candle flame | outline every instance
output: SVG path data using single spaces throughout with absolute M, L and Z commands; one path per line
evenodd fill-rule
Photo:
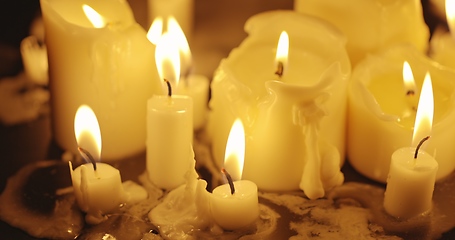
M 412 142 L 412 146 L 416 147 L 420 140 L 421 140 L 425 137 L 430 135 L 432 126 L 434 110 L 434 104 L 433 91 L 431 79 L 430 74 L 427 72 L 424 80 L 420 96 L 417 110 Z
M 453 38 L 455 38 L 455 1 L 453 0 L 446 0 L 445 3 L 446 17 L 449 28 L 450 31 Z
M 102 147 L 101 135 L 99 125 L 95 114 L 89 106 L 85 105 L 81 105 L 78 109 L 75 116 L 74 123 L 74 130 L 78 146 L 86 150 L 92 155 L 95 160 L 99 161 L 101 153 L 101 145 Z M 86 161 L 91 162 L 87 158 Z
M 180 76 L 180 60 L 179 51 L 176 42 L 172 35 L 167 32 L 161 36 L 156 47 L 155 56 L 156 64 L 160 78 L 165 79 L 171 82 L 174 82 L 177 87 Z
M 157 45 L 158 42 L 162 34 L 163 28 L 163 21 L 162 17 L 156 17 L 152 23 L 147 34 L 147 38 L 152 44 Z
M 103 28 L 105 25 L 105 21 L 103 17 L 95 10 L 91 7 L 89 5 L 83 4 L 83 6 L 82 7 L 85 14 L 88 19 L 92 24 L 95 28 Z
M 224 167 L 231 175 L 233 180 L 241 180 L 242 176 L 244 164 L 245 146 L 245 137 L 244 128 L 241 119 L 236 119 L 233 124 L 228 138 L 226 146 L 224 163 Z
M 173 35 L 173 37 L 176 40 L 180 55 L 181 63 L 181 74 L 187 74 L 191 66 L 191 61 L 192 57 L 189 45 L 186 37 L 177 20 L 172 16 L 171 15 L 168 19 L 167 24 L 167 28 L 169 33 Z
M 286 31 L 282 31 L 278 42 L 276 56 L 275 60 L 275 64 L 278 69 L 281 68 L 283 69 L 282 73 L 287 67 L 288 58 L 289 46 L 289 39 L 288 35 Z
M 404 84 L 405 94 L 408 95 L 412 95 L 416 94 L 416 86 L 412 70 L 408 62 L 406 61 L 405 60 L 403 64 L 403 68 L 402 72 Z

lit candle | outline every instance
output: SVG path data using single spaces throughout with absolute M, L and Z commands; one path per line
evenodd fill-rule
M 218 225 L 227 230 L 233 230 L 248 226 L 257 220 L 259 213 L 258 197 L 256 184 L 247 180 L 241 180 L 245 149 L 245 136 L 242 122 L 238 118 L 233 124 L 226 147 L 224 170 L 229 183 L 219 186 L 213 190 L 211 198 L 211 210 L 213 218 Z
M 430 44 L 430 54 L 431 58 L 440 63 L 451 68 L 455 69 L 455 1 L 445 0 L 445 6 L 446 18 L 448 25 L 449 29 L 448 33 L 445 29 L 439 28 L 436 29 L 431 39 Z
M 180 23 L 183 30 L 187 36 L 191 35 L 193 27 L 194 15 L 194 0 L 148 0 L 148 15 L 149 23 L 151 23 L 155 18 L 160 17 L 166 19 L 171 16 L 175 17 L 176 20 Z
M 399 43 L 408 43 L 414 46 L 423 53 L 427 50 L 429 35 L 429 30 L 423 19 L 422 6 L 420 1 L 414 0 L 405 0 L 391 1 L 373 0 L 369 1 L 359 0 L 340 1 L 336 0 L 296 0 L 294 3 L 294 9 L 298 12 L 307 14 L 318 17 L 327 21 L 335 26 L 339 29 L 346 35 L 348 40 L 346 47 L 350 57 L 353 67 L 369 53 L 373 53 L 377 51 Z M 361 23 L 358 19 L 362 19 Z
M 431 79 L 427 72 L 423 85 L 418 107 L 414 130 L 412 147 L 398 149 L 392 155 L 389 174 L 384 200 L 384 209 L 391 215 L 398 218 L 405 219 L 429 212 L 432 205 L 432 198 L 438 164 L 436 160 L 429 154 L 419 149 L 425 140 L 427 140 L 430 133 L 433 119 L 433 110 L 434 106 Z M 419 144 L 418 139 L 423 139 Z
M 275 175 L 286 176 L 285 180 L 259 178 L 274 185 L 274 190 L 297 190 L 301 180 L 306 149 L 303 145 L 305 136 L 302 130 L 304 119 L 301 114 L 307 113 L 304 102 L 313 100 L 327 116 L 322 117 L 316 138 L 327 144 L 331 150 L 326 152 L 328 156 L 333 153 L 343 161 L 345 148 L 347 82 L 351 68 L 348 56 L 344 47 L 345 40 L 341 33 L 323 21 L 292 11 L 272 11 L 255 15 L 246 22 L 245 28 L 249 35 L 237 48 L 233 49 L 227 58 L 222 60 L 211 84 L 212 95 L 209 105 L 211 110 L 209 114 L 208 130 L 212 138 L 212 152 L 217 164 L 222 165 L 227 136 L 234 120 L 239 117 L 244 124 L 247 137 L 244 178 L 254 181 L 260 189 L 264 186 L 253 179 L 252 175 L 268 176 L 268 173 L 261 172 L 253 167 L 260 166 L 271 170 L 276 165 L 264 166 L 257 154 L 272 160 L 280 166 L 281 171 L 271 173 Z M 277 66 L 276 54 L 278 38 L 283 30 L 289 35 L 289 54 L 287 63 L 283 62 L 284 72 L 279 82 L 271 80 L 278 79 L 276 74 Z M 255 141 L 259 141 L 256 150 L 251 149 Z
M 191 97 L 193 101 L 193 126 L 194 130 L 201 129 L 205 125 L 208 109 L 209 79 L 202 75 L 196 74 L 192 74 L 192 58 L 190 48 L 186 38 L 176 19 L 172 17 L 169 17 L 167 26 L 168 28 L 168 32 L 173 35 L 179 47 L 181 64 L 180 65 L 181 84 L 179 84 L 175 93 Z
M 161 37 L 157 45 L 156 52 L 156 63 L 160 77 L 166 81 L 168 89 L 168 95 L 156 95 L 149 99 L 147 103 L 147 137 L 146 141 L 147 169 L 150 180 L 158 187 L 170 190 L 175 188 L 184 183 L 184 175 L 188 170 L 189 162 L 193 160 L 192 153 L 192 142 L 193 138 L 192 121 L 192 99 L 186 96 L 173 95 L 172 92 L 171 82 L 177 84 L 179 79 L 180 65 L 178 49 L 171 34 L 165 33 Z
M 72 163 L 69 164 L 73 187 L 77 202 L 81 210 L 87 213 L 86 217 L 86 221 L 90 223 L 97 223 L 105 219 L 105 214 L 115 211 L 126 199 L 121 180 L 120 172 L 113 167 L 107 164 L 99 162 L 101 151 L 101 135 L 97 119 L 90 107 L 83 105 L 77 111 L 74 121 L 74 130 L 79 147 L 78 149 L 85 160 L 89 162 L 78 167 L 73 171 Z
M 96 113 L 100 124 L 104 142 L 103 161 L 116 160 L 142 152 L 145 148 L 145 135 L 146 101 L 155 93 L 161 92 L 161 87 L 154 61 L 154 46 L 146 39 L 146 33 L 142 27 L 134 21 L 134 17 L 127 1 L 119 0 L 106 1 L 102 0 L 92 0 L 85 2 L 81 0 L 71 0 L 63 2 L 56 0 L 42 0 L 41 4 L 46 35 L 46 43 L 49 59 L 49 71 L 53 128 L 53 134 L 58 145 L 66 150 L 75 151 L 77 144 L 74 138 L 72 130 L 73 114 L 81 104 L 89 104 Z M 84 3 L 89 3 L 93 11 L 91 16 L 83 10 Z M 97 23 L 96 19 L 102 22 Z
M 411 46 L 394 46 L 386 51 L 368 57 L 357 65 L 353 73 L 349 87 L 349 117 L 347 138 L 348 142 L 348 158 L 352 166 L 360 173 L 374 180 L 385 183 L 387 178 L 390 166 L 390 157 L 398 148 L 408 145 L 412 134 L 416 113 L 409 101 L 409 97 L 403 89 L 403 62 L 408 61 L 411 66 L 416 86 L 422 86 L 424 76 L 427 71 L 431 72 L 434 89 L 434 100 L 435 104 L 434 121 L 432 133 L 432 141 L 427 143 L 426 150 L 431 153 L 436 153 L 439 166 L 436 179 L 440 179 L 452 173 L 455 168 L 455 150 L 450 144 L 455 141 L 455 128 L 452 124 L 455 120 L 455 84 L 450 80 L 455 78 L 455 73 L 431 60 Z M 420 93 L 416 91 L 416 98 Z
M 28 36 L 21 41 L 20 52 L 21 50 L 22 61 L 24 66 L 24 70 L 29 79 L 33 81 L 34 83 L 42 85 L 47 85 L 49 77 L 48 76 L 48 66 L 47 53 L 46 46 L 35 36 Z

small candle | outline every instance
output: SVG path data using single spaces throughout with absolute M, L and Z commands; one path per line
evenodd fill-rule
M 225 168 L 232 173 L 232 177 L 226 173 L 229 183 L 219 186 L 213 190 L 211 198 L 211 210 L 213 218 L 218 225 L 227 230 L 233 230 L 249 226 L 257 220 L 259 213 L 258 197 L 256 184 L 247 180 L 240 180 L 242 175 L 245 147 L 245 136 L 242 122 L 238 119 L 233 124 L 226 147 L 225 160 Z M 238 180 L 233 182 L 231 180 Z
M 449 67 L 455 69 L 455 2 L 450 0 L 445 0 L 445 6 L 446 18 L 449 29 L 448 33 L 445 29 L 439 28 L 436 29 L 431 39 L 430 44 L 430 54 L 431 58 L 441 64 Z
M 22 40 L 20 48 L 25 72 L 29 79 L 33 81 L 34 83 L 42 85 L 47 85 L 49 80 L 48 73 L 48 65 L 46 45 L 39 40 L 36 36 L 28 36 Z
M 127 1 L 121 0 L 106 1 L 102 0 L 90 0 L 90 6 L 93 11 L 83 9 L 84 1 L 78 0 L 70 0 L 63 3 L 58 0 L 41 0 L 41 5 L 46 35 L 45 39 L 49 58 L 49 84 L 51 99 L 53 135 L 58 145 L 66 150 L 74 151 L 78 148 L 72 132 L 73 114 L 81 104 L 89 104 L 96 113 L 99 121 L 104 142 L 103 161 L 107 162 L 117 160 L 143 152 L 145 148 L 146 126 L 146 101 L 154 94 L 161 93 L 161 87 L 158 75 L 154 66 L 154 46 L 147 40 L 145 31 L 135 20 Z
M 101 135 L 96 117 L 90 107 L 83 105 L 77 111 L 74 122 L 74 129 L 79 148 L 85 160 L 92 162 L 79 166 L 74 171 L 70 161 L 69 165 L 75 197 L 81 210 L 87 213 L 86 217 L 86 221 L 93 224 L 101 221 L 105 218 L 104 214 L 112 212 L 119 208 L 120 204 L 126 200 L 126 196 L 124 192 L 119 171 L 108 164 L 96 162 L 99 161 L 101 152 Z
M 373 53 L 386 48 L 395 44 L 406 43 L 410 44 L 416 47 L 419 51 L 424 52 L 427 50 L 429 35 L 429 30 L 424 21 L 421 2 L 413 0 L 399 0 L 393 1 L 371 0 L 370 1 L 358 0 L 341 1 L 335 0 L 296 0 L 294 3 L 294 9 L 298 12 L 314 16 L 323 19 L 332 24 L 342 31 L 347 37 L 348 41 L 346 47 L 350 57 L 353 67 L 369 53 Z M 361 23 L 358 19 L 362 19 Z
M 185 182 L 184 175 L 188 171 L 189 161 L 193 161 L 192 154 L 192 142 L 193 138 L 192 121 L 192 99 L 186 96 L 174 95 L 172 93 L 171 81 L 176 84 L 179 79 L 180 66 L 179 53 L 171 35 L 165 33 L 161 37 L 157 45 L 156 52 L 156 63 L 160 76 L 165 80 L 168 87 L 168 95 L 156 95 L 149 99 L 147 103 L 147 135 L 146 144 L 147 154 L 147 170 L 150 180 L 158 187 L 170 190 L 177 187 Z
M 193 129 L 198 130 L 204 127 L 207 118 L 208 108 L 209 80 L 208 78 L 202 75 L 192 73 L 193 64 L 192 63 L 192 57 L 189 45 L 184 33 L 176 19 L 173 17 L 168 17 L 168 32 L 173 35 L 178 44 L 180 55 L 180 72 L 181 82 L 176 90 L 177 95 L 178 94 L 187 96 L 193 99 Z
M 349 104 L 348 131 L 347 138 L 348 158 L 352 166 L 360 173 L 373 180 L 385 183 L 387 178 L 390 167 L 391 155 L 399 148 L 408 145 L 413 133 L 413 129 L 416 113 L 407 94 L 407 89 L 403 90 L 403 62 L 407 60 L 412 69 L 416 85 L 420 89 L 427 71 L 431 72 L 431 76 L 434 88 L 434 101 L 435 105 L 434 120 L 432 131 L 432 140 L 426 144 L 426 151 L 436 153 L 439 166 L 436 177 L 437 180 L 445 177 L 452 173 L 455 168 L 455 149 L 450 144 L 455 141 L 455 127 L 453 123 L 455 119 L 455 83 L 450 80 L 455 78 L 455 73 L 447 68 L 438 64 L 413 48 L 409 46 L 402 45 L 393 47 L 383 52 L 371 55 L 357 65 L 353 73 L 349 87 Z M 419 94 L 418 90 L 415 97 L 418 98 Z
M 428 74 L 424 82 L 419 102 L 414 130 L 412 147 L 398 149 L 392 154 L 389 175 L 384 200 L 384 209 L 391 215 L 401 219 L 405 219 L 426 213 L 431 209 L 432 203 L 432 197 L 438 165 L 437 161 L 429 154 L 418 149 L 428 137 L 421 138 L 422 135 L 426 135 L 430 133 L 433 119 L 433 96 L 430 76 Z M 416 145 L 417 139 L 423 139 Z

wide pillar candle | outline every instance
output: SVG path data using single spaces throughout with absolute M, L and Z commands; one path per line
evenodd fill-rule
M 222 61 L 216 72 L 211 85 L 212 97 L 209 104 L 211 111 L 209 117 L 208 129 L 212 138 L 212 152 L 217 164 L 222 165 L 227 138 L 231 126 L 236 118 L 240 118 L 244 124 L 247 137 L 244 178 L 255 182 L 260 189 L 277 190 L 297 190 L 301 181 L 308 150 L 304 145 L 306 137 L 304 133 L 305 121 L 307 106 L 319 107 L 314 123 L 320 126 L 313 136 L 317 145 L 321 144 L 329 146 L 330 150 L 325 153 L 332 159 L 340 158 L 344 159 L 347 89 L 347 80 L 350 75 L 351 66 L 344 46 L 345 40 L 341 33 L 330 25 L 315 18 L 291 11 L 272 11 L 255 15 L 246 22 L 245 28 L 249 36 Z M 281 79 L 274 74 L 276 70 L 275 62 L 276 50 L 279 37 L 283 30 L 289 34 L 289 49 L 288 64 Z M 310 150 L 319 156 L 320 152 L 315 149 Z M 336 165 L 338 169 L 341 161 L 336 161 Z M 278 164 L 280 168 L 274 168 Z
M 307 14 L 321 18 L 329 22 L 341 30 L 346 36 L 348 40 L 346 47 L 350 57 L 352 65 L 354 66 L 369 53 L 373 53 L 399 43 L 407 43 L 413 45 L 423 53 L 427 50 L 429 35 L 429 30 L 423 19 L 421 0 L 398 0 L 394 1 L 372 0 L 367 1 L 361 0 L 349 0 L 345 1 L 331 0 L 294 0 L 294 9 L 298 12 Z
M 394 151 L 409 144 L 412 134 L 416 114 L 408 104 L 403 86 L 402 69 L 404 61 L 408 61 L 413 73 L 417 88 L 420 89 L 426 72 L 429 71 L 433 82 L 435 108 L 432 135 L 432 139 L 426 147 L 426 151 L 435 155 L 439 166 L 436 176 L 437 180 L 449 175 L 455 168 L 455 149 L 450 144 L 455 141 L 455 101 L 454 97 L 455 91 L 455 73 L 432 61 L 410 45 L 396 46 L 384 52 L 369 56 L 357 65 L 353 72 L 349 88 L 348 145 L 348 158 L 352 166 L 360 173 L 374 180 L 385 183 L 388 175 L 390 164 L 390 157 Z
M 103 160 L 107 161 L 119 159 L 139 153 L 145 149 L 145 135 L 146 101 L 155 93 L 161 92 L 161 88 L 154 62 L 154 46 L 146 39 L 146 33 L 134 20 L 133 14 L 126 1 L 118 0 L 109 1 L 95 0 L 71 0 L 67 1 L 49 0 L 42 0 L 41 4 L 45 28 L 47 49 L 48 50 L 53 134 L 58 145 L 66 150 L 75 151 L 77 147 L 73 131 L 73 118 L 77 108 L 82 104 L 87 104 L 91 106 L 98 118 L 104 140 Z M 103 17 L 105 24 L 102 28 L 95 28 L 85 14 L 82 8 L 83 3 L 89 5 Z

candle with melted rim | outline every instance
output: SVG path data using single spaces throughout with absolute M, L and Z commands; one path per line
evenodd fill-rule
M 446 0 L 445 3 L 446 18 L 447 22 L 449 28 L 448 31 L 444 28 L 436 28 L 431 39 L 430 44 L 430 54 L 431 58 L 443 65 L 450 67 L 450 68 L 455 69 L 455 1 L 451 0 Z
M 79 106 L 86 103 L 91 106 L 98 117 L 104 141 L 103 161 L 117 160 L 142 152 L 145 148 L 145 130 L 146 102 L 152 95 L 160 92 L 161 88 L 154 61 L 154 47 L 146 38 L 146 33 L 142 27 L 135 22 L 133 14 L 127 2 L 122 0 L 114 0 L 110 1 L 96 0 L 85 1 L 79 0 L 60 1 L 56 0 L 41 0 L 41 4 L 46 35 L 45 39 L 49 58 L 49 67 L 53 133 L 56 141 L 59 146 L 76 154 L 77 145 L 73 133 L 73 116 Z M 99 23 L 90 19 L 83 9 L 84 4 L 92 8 L 92 13 L 97 12 Z

